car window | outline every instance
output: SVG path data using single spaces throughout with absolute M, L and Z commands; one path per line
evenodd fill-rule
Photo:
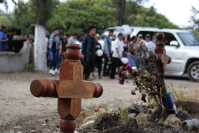
M 151 38 L 151 42 L 152 40 L 155 44 L 154 38 L 153 40 L 154 36 L 154 32 L 148 31 L 142 31 L 138 32 L 139 33 L 135 36 L 137 36 L 141 34 L 142 34 L 144 40 L 145 40 L 145 36 L 148 34 L 150 34 Z
M 103 39 L 104 39 L 105 36 L 108 36 L 110 30 L 111 30 L 115 31 L 113 33 L 113 38 L 117 36 L 119 32 L 119 30 L 117 29 L 107 29 L 102 33 L 100 38 Z
M 113 30 L 114 31 L 113 36 L 113 40 L 115 40 L 116 39 L 118 34 L 120 33 L 124 33 L 124 30 L 122 29 L 107 29 L 102 33 L 100 38 L 103 39 L 104 39 L 105 36 L 108 36 L 110 30 Z M 133 32 L 133 29 L 132 30 Z
M 177 34 L 182 41 L 185 46 L 199 46 L 199 41 L 192 33 L 186 32 L 180 32 L 182 33 L 177 33 Z
M 164 45 L 171 46 L 170 43 L 172 41 L 176 41 L 177 40 L 173 34 L 172 33 L 164 32 L 165 37 L 164 38 L 163 42 L 166 44 Z

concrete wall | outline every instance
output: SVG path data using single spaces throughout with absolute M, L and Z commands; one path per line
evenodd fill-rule
M 29 45 L 25 42 L 24 41 L 24 45 L 20 52 L 16 54 L 17 53 L 12 52 L 2 51 L 0 51 L 0 73 L 14 72 L 18 72 L 23 71 L 25 70 L 27 65 L 29 61 L 29 49 L 30 51 Z

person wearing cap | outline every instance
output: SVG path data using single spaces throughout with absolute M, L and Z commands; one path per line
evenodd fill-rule
M 120 33 L 119 32 L 118 37 L 115 41 L 115 42 L 112 58 L 112 65 L 111 70 L 110 79 L 114 79 L 115 78 L 116 68 L 122 65 L 122 64 L 121 60 L 124 48 L 123 47 L 123 42 L 124 44 L 123 39 L 123 35 L 124 34 Z
M 139 34 L 137 38 L 137 46 L 140 50 L 140 55 L 143 56 L 141 57 L 146 56 L 146 50 L 145 41 L 143 39 L 143 35 L 141 34 Z
M 77 33 L 74 33 L 73 36 L 70 37 L 68 41 L 68 44 L 76 44 L 78 35 Z
M 109 32 L 108 36 L 105 36 L 104 39 L 104 63 L 103 72 L 103 76 L 105 76 L 109 75 L 110 67 L 110 63 L 108 67 L 107 69 L 108 62 L 110 62 L 111 58 L 112 51 L 111 47 L 112 49 L 112 41 L 111 37 L 113 36 L 113 30 L 109 30 Z
M 151 40 L 151 38 L 150 34 L 146 34 L 144 43 L 145 43 L 147 50 L 147 57 L 149 57 L 151 51 L 153 54 L 156 46 Z

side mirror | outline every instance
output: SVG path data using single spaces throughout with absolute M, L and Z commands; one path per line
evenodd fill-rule
M 178 42 L 174 40 L 175 41 L 171 41 L 170 43 L 170 46 L 174 46 L 179 47 L 179 43 Z

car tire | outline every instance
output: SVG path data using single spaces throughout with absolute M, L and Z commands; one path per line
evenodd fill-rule
M 199 61 L 194 61 L 196 62 L 191 63 L 188 68 L 188 74 L 191 81 L 195 82 L 199 81 Z

